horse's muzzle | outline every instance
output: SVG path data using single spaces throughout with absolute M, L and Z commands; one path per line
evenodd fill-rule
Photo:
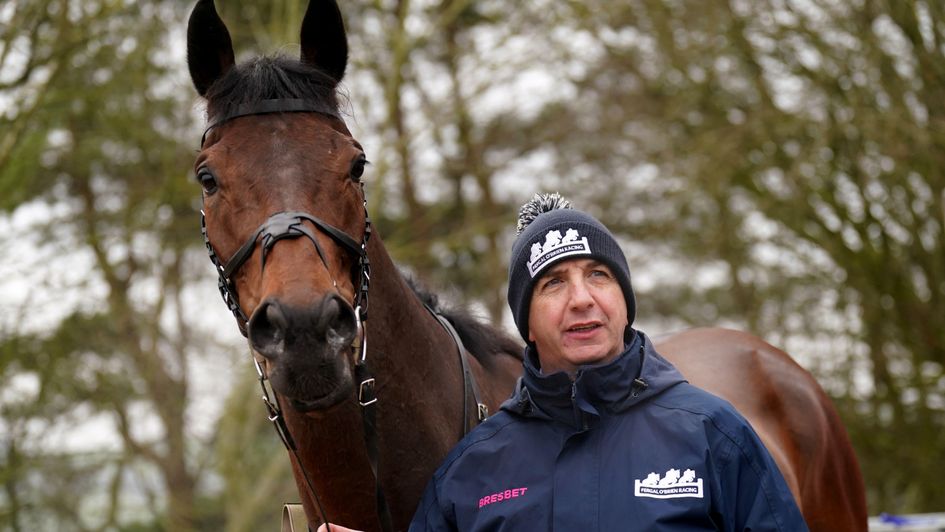
M 300 308 L 288 306 L 273 298 L 266 299 L 254 312 L 249 322 L 249 338 L 252 349 L 270 360 L 276 361 L 284 356 L 291 356 L 296 352 L 309 352 L 317 356 L 334 356 L 344 347 L 351 344 L 357 332 L 354 310 L 337 293 L 325 296 L 318 304 L 310 308 Z

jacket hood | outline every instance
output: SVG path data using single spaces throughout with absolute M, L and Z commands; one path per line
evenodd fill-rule
M 626 345 L 624 352 L 611 362 L 601 365 L 581 366 L 577 371 L 573 380 L 565 371 L 548 375 L 542 374 L 539 368 L 537 355 L 532 347 L 527 347 L 524 359 L 524 374 L 518 381 L 512 397 L 501 405 L 502 409 L 524 417 L 559 421 L 572 426 L 587 426 L 589 417 L 597 418 L 603 413 L 616 413 L 656 396 L 671 387 L 686 381 L 673 365 L 656 352 L 649 338 L 640 331 L 633 331 L 632 337 Z

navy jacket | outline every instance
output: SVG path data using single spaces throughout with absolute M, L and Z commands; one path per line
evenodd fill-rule
M 636 332 L 626 352 L 609 364 L 579 368 L 573 382 L 566 373 L 540 374 L 534 353 L 526 350 L 525 371 L 511 399 L 502 405 L 501 411 L 477 427 L 452 450 L 429 483 L 409 531 L 560 531 L 753 530 L 803 531 L 808 529 L 780 472 L 754 431 L 728 402 L 688 384 L 679 372 L 654 350 L 647 336 Z

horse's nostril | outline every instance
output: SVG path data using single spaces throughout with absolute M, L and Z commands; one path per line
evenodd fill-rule
M 351 343 L 356 333 L 356 321 L 353 309 L 337 293 L 325 298 L 321 310 L 318 314 L 318 318 L 316 328 L 324 331 L 326 341 L 336 349 L 340 348 Z
M 275 299 L 267 299 L 257 307 L 250 320 L 248 329 L 250 344 L 255 351 L 270 359 L 275 359 L 283 355 L 295 353 L 309 358 L 313 355 L 328 356 L 339 351 L 352 342 L 356 334 L 356 319 L 354 311 L 348 303 L 337 294 L 325 296 L 315 307 L 304 309 L 286 306 Z M 326 346 L 330 350 L 326 352 L 322 351 Z
M 265 302 L 254 312 L 249 324 L 249 339 L 254 350 L 267 357 L 276 357 L 284 347 L 285 334 L 288 324 L 286 317 L 280 305 L 276 302 Z

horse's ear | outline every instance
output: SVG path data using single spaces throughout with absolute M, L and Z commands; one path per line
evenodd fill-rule
M 316 67 L 331 76 L 336 82 L 340 82 L 344 75 L 348 57 L 348 49 L 344 25 L 340 10 L 335 0 L 310 0 L 302 25 L 300 38 L 301 46 L 301 59 L 303 63 Z
M 228 30 L 216 11 L 213 0 L 199 0 L 192 11 L 188 24 L 187 59 L 192 80 L 199 94 L 203 97 L 212 83 L 224 75 L 235 63 L 232 43 Z

